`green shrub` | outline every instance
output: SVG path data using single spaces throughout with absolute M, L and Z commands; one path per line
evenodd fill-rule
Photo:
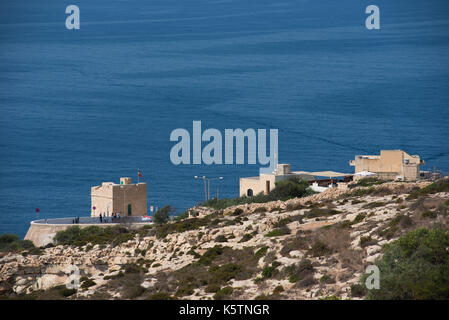
M 266 266 L 268 267 L 264 267 L 262 271 L 262 276 L 264 279 L 269 278 L 270 278 L 275 274 L 276 268 L 275 266 Z
M 214 283 L 219 284 L 223 284 L 236 277 L 243 269 L 244 268 L 240 265 L 235 263 L 228 263 L 221 266 L 211 266 L 209 270 L 212 276 L 212 278 L 211 282 Z
M 124 269 L 124 273 L 127 274 L 139 273 L 144 272 L 143 268 L 135 263 L 128 263 L 121 267 Z
M 42 255 L 44 252 L 44 250 L 40 248 L 36 247 L 33 247 L 33 248 L 26 250 L 28 249 L 20 249 L 22 250 L 21 252 L 22 256 L 35 255 Z M 19 245 L 20 247 L 20 244 Z
M 206 265 L 210 265 L 214 260 L 216 257 L 221 255 L 224 251 L 223 247 L 217 245 L 213 247 L 208 249 L 200 258 L 198 262 L 200 264 Z
M 193 218 L 162 224 L 157 225 L 153 232 L 154 233 L 150 235 L 155 235 L 159 238 L 165 238 L 168 234 L 186 232 L 184 231 L 197 230 L 204 226 L 209 226 L 207 225 L 213 226 L 214 222 L 219 222 L 219 220 L 214 218 L 216 217 L 213 213 L 203 218 Z
M 304 213 L 306 214 L 303 215 L 307 218 L 310 218 L 325 217 L 334 215 L 339 214 L 342 212 L 334 209 L 324 208 L 316 208 L 316 207 Z
M 353 221 L 353 224 L 356 224 L 361 222 L 365 219 L 366 215 L 365 213 L 359 213 L 355 218 Z
M 350 294 L 352 297 L 362 297 L 366 295 L 367 291 L 366 286 L 362 284 L 357 283 L 351 285 L 350 288 L 351 291 Z
M 176 210 L 169 205 L 167 205 L 160 209 L 155 213 L 153 217 L 154 223 L 159 224 L 163 224 L 169 221 L 170 217 L 170 215 L 175 215 L 176 211 Z
M 76 289 L 72 289 L 64 288 L 63 290 L 62 288 L 61 294 L 62 296 L 67 297 L 68 297 L 78 292 L 77 291 Z
M 391 194 L 391 190 L 390 189 L 386 187 L 382 187 L 370 186 L 371 187 L 363 188 L 358 188 L 355 190 L 347 193 L 341 196 L 344 198 L 353 197 L 363 197 L 368 195 L 377 196 L 382 196 Z
M 387 227 L 378 231 L 378 235 L 385 238 L 389 239 L 393 238 L 398 231 L 400 229 L 396 226 L 389 226 L 391 227 Z
M 224 209 L 232 206 L 244 204 L 257 203 L 265 203 L 271 201 L 281 200 L 284 201 L 292 198 L 301 197 L 307 196 L 314 193 L 310 188 L 308 182 L 295 178 L 276 182 L 275 187 L 269 194 L 263 194 L 262 192 L 254 196 L 249 197 L 245 196 L 236 198 L 229 198 L 221 199 L 217 200 L 216 198 L 209 200 L 201 205 L 217 209 Z
M 402 214 L 396 216 L 388 223 L 387 227 L 384 228 L 378 231 L 378 235 L 386 238 L 389 239 L 393 238 L 395 234 L 399 231 L 399 226 L 402 228 L 407 228 L 413 225 L 413 220 L 409 217 Z
M 108 280 L 120 278 L 124 277 L 124 274 L 121 270 L 119 273 L 115 275 L 105 276 L 103 278 L 104 280 Z
M 261 257 L 265 256 L 269 247 L 267 246 L 265 246 L 261 248 L 256 251 L 254 255 L 256 259 L 260 259 Z
M 178 289 L 175 294 L 178 297 L 186 296 L 191 295 L 194 293 L 194 290 L 191 285 L 186 285 L 179 288 Z
M 289 282 L 294 283 L 298 282 L 300 280 L 300 276 L 297 274 L 293 274 L 289 275 Z
M 313 194 L 309 186 L 308 182 L 298 179 L 294 178 L 294 179 L 283 180 L 275 183 L 275 188 L 268 194 L 275 200 L 282 200 L 284 201 L 293 198 L 303 197 L 307 195 Z
M 290 229 L 288 227 L 284 226 L 284 227 L 277 228 L 271 231 L 266 234 L 265 233 L 265 237 L 274 237 L 281 236 L 285 235 L 290 234 Z
M 253 239 L 253 235 L 251 234 L 245 234 L 239 242 L 240 243 L 246 242 L 250 240 L 252 237 Z
M 284 289 L 282 285 L 278 285 L 280 286 L 275 287 L 274 291 L 273 289 L 273 294 L 279 294 L 284 291 Z
M 362 206 L 362 208 L 367 209 L 371 209 L 381 207 L 386 205 L 388 203 L 378 201 L 376 202 L 374 202 L 368 203 Z
M 0 237 L 0 245 L 3 246 L 7 244 L 8 244 L 19 241 L 18 240 L 18 236 L 14 234 L 2 234 Z
M 234 216 L 238 216 L 242 214 L 244 212 L 243 209 L 239 208 L 237 208 L 233 211 L 232 215 Z
M 351 228 L 353 223 L 354 222 L 352 222 L 348 220 L 343 220 L 345 221 L 342 221 L 336 224 L 335 226 L 339 228 L 344 229 Z
M 369 177 L 358 180 L 356 186 L 367 187 L 383 184 L 386 181 L 381 180 L 376 177 Z
M 443 178 L 423 188 L 413 192 L 406 198 L 409 199 L 417 199 L 419 196 L 424 195 L 433 194 L 443 192 L 448 192 L 449 190 L 449 179 L 445 178 Z
M 225 299 L 230 295 L 233 293 L 233 288 L 228 286 L 228 287 L 223 288 L 216 292 L 213 297 L 216 300 L 221 300 Z
M 206 286 L 207 291 L 217 290 L 225 285 L 230 279 L 245 280 L 251 278 L 257 271 L 257 262 L 253 257 L 253 252 L 251 248 L 246 248 L 238 251 L 228 247 L 223 248 L 219 247 L 214 248 L 203 255 L 209 258 L 201 262 L 197 261 L 174 271 L 173 275 L 177 285 L 180 287 L 189 286 L 192 288 L 198 288 Z
M 295 265 L 292 265 L 285 268 L 285 271 L 291 283 L 294 283 L 307 277 L 308 276 L 313 274 L 314 270 L 314 269 L 310 260 L 306 259 L 302 259 L 299 264 Z
M 179 216 L 176 216 L 175 220 L 179 221 L 185 219 L 187 219 L 189 216 L 189 212 L 187 211 L 183 213 L 178 215 Z M 193 213 L 192 214 L 193 216 Z
M 220 290 L 220 286 L 216 284 L 210 284 L 205 288 L 205 292 L 208 293 L 215 293 L 219 291 Z
M 259 207 L 254 210 L 253 213 L 263 213 L 267 212 L 267 208 L 262 206 L 263 207 Z
M 91 279 L 87 279 L 85 280 L 81 283 L 80 287 L 86 289 L 92 286 L 96 285 L 95 281 L 94 281 Z
M 36 249 L 32 241 L 28 240 L 19 240 L 18 236 L 14 234 L 2 234 L 0 237 L 0 251 L 7 252 L 20 252 L 26 250 L 31 250 Z M 35 254 L 39 254 L 40 250 L 35 250 L 34 252 Z
M 324 274 L 320 279 L 320 283 L 327 283 L 325 284 L 334 283 L 335 281 L 335 279 L 334 279 L 330 276 L 326 274 Z
M 428 210 L 422 213 L 422 215 L 423 218 L 435 218 L 437 217 L 437 213 L 436 211 L 432 211 Z
M 368 299 L 385 299 L 389 300 L 404 299 L 442 299 L 446 300 L 449 299 L 449 255 L 447 251 L 449 246 L 449 230 L 439 227 L 432 229 L 427 229 L 423 228 L 408 232 L 406 235 L 384 246 L 382 259 L 377 264 L 381 273 L 380 282 L 380 289 L 370 290 L 367 296 Z M 367 275 L 361 278 L 361 283 L 364 283 Z
M 225 237 L 227 236 L 221 235 L 220 235 L 216 237 L 215 242 L 226 242 L 229 240 Z
M 313 285 L 317 283 L 317 280 L 311 275 L 309 275 L 305 277 L 304 278 L 299 280 L 295 286 L 301 288 L 308 287 Z
M 298 203 L 288 203 L 286 207 L 286 211 L 293 211 L 300 210 L 304 208 L 303 205 L 302 205 Z
M 373 245 L 377 242 L 370 236 L 363 236 L 361 237 L 360 238 L 360 245 L 363 249 L 364 248 L 368 246 Z
M 59 245 L 72 245 L 81 247 L 90 243 L 93 245 L 97 244 L 101 245 L 106 244 L 111 244 L 115 246 L 133 239 L 135 233 L 122 226 L 112 226 L 104 228 L 96 226 L 90 226 L 81 229 L 79 226 L 73 226 L 57 233 L 54 238 L 55 243 Z
M 315 257 L 327 255 L 331 253 L 331 249 L 323 242 L 319 240 L 315 240 L 311 247 L 308 251 L 307 254 L 309 254 Z
M 201 257 L 198 253 L 191 249 L 185 254 L 193 255 L 192 256 L 196 259 L 197 259 Z
M 414 223 L 412 219 L 408 216 L 404 216 L 406 215 L 402 216 L 401 220 L 400 220 L 399 224 L 401 227 L 402 228 L 406 228 L 410 227 L 415 224 Z

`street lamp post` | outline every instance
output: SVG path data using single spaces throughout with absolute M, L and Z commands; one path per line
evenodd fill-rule
M 203 179 L 204 183 L 205 200 L 207 203 L 207 198 L 206 183 L 206 177 L 204 176 L 200 177 L 198 176 L 194 176 L 195 179 Z
M 224 178 L 222 177 L 217 177 L 215 178 L 208 178 L 208 199 L 210 199 L 210 181 L 213 180 L 221 180 Z
M 210 197 L 210 181 L 213 180 L 221 180 L 224 178 L 222 177 L 207 178 L 206 176 L 194 176 L 195 179 L 202 179 L 204 183 L 205 201 L 207 202 Z M 207 185 L 206 183 L 207 180 Z
M 121 186 L 122 191 L 123 189 L 123 217 L 125 217 L 125 198 L 126 190 L 122 184 Z

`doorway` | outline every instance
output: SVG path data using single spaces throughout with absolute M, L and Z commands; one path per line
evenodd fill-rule
M 267 195 L 270 191 L 270 181 L 267 180 L 266 183 L 266 188 L 265 192 Z

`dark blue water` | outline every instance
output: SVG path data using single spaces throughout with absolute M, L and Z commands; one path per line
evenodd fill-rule
M 224 176 L 224 181 L 212 184 L 211 193 L 219 186 L 221 196 L 238 196 L 238 177 L 258 174 L 258 165 L 174 166 L 170 161 L 170 132 L 176 128 L 191 128 L 193 120 L 202 120 L 204 128 L 279 128 L 279 161 L 292 164 L 294 170 L 331 170 L 353 172 L 347 162 L 357 154 L 376 154 L 381 149 L 403 149 L 412 154 L 420 154 L 426 161 L 426 167 L 449 171 L 449 6 L 447 1 L 375 0 L 381 11 L 381 30 L 368 31 L 364 26 L 365 8 L 373 1 L 331 0 L 315 1 L 269 0 L 174 0 L 128 1 L 97 0 L 65 2 L 59 0 L 45 1 L 1 0 L 0 9 L 0 232 L 13 232 L 24 236 L 30 220 L 36 218 L 35 207 L 41 208 L 40 217 L 87 216 L 90 211 L 90 187 L 105 181 L 117 181 L 122 175 L 137 178 L 137 168 L 141 168 L 145 179 L 149 184 L 149 203 L 155 205 L 171 204 L 181 211 L 203 199 L 203 185 L 193 175 Z M 81 9 L 81 30 L 70 31 L 65 28 L 65 6 L 74 3 Z

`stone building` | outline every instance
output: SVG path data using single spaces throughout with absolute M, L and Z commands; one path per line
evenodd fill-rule
M 276 182 L 296 177 L 308 181 L 314 179 L 314 176 L 304 172 L 292 172 L 289 164 L 278 164 L 276 169 L 273 173 L 267 174 L 261 174 L 255 177 L 250 177 L 240 178 L 240 196 L 251 196 L 256 195 L 262 192 L 267 195 L 275 186 Z
M 357 155 L 354 160 L 350 160 L 349 164 L 355 167 L 355 173 L 354 178 L 357 179 L 363 178 L 363 175 L 358 175 L 358 173 L 365 172 L 375 173 L 378 178 L 385 180 L 392 180 L 415 181 L 420 178 L 420 165 L 424 165 L 424 161 L 417 155 L 411 155 L 401 150 L 381 150 L 379 155 Z
M 120 216 L 143 216 L 147 215 L 147 184 L 143 182 L 135 184 L 131 184 L 131 178 L 127 177 L 120 178 L 120 184 L 116 184 L 112 182 L 103 182 L 101 186 L 95 186 L 91 188 L 91 216 L 99 216 L 100 214 L 110 216 L 114 213 L 120 213 Z
M 308 182 L 312 190 L 320 192 L 333 187 L 345 188 L 348 182 L 352 181 L 352 174 L 336 172 L 334 171 L 319 171 L 315 172 L 301 171 L 291 171 L 291 167 L 290 164 L 278 164 L 276 170 L 270 174 L 261 174 L 257 177 L 250 177 L 240 178 L 240 196 L 252 196 L 261 193 L 267 194 L 275 188 L 275 184 L 280 181 L 294 178 L 298 178 Z

